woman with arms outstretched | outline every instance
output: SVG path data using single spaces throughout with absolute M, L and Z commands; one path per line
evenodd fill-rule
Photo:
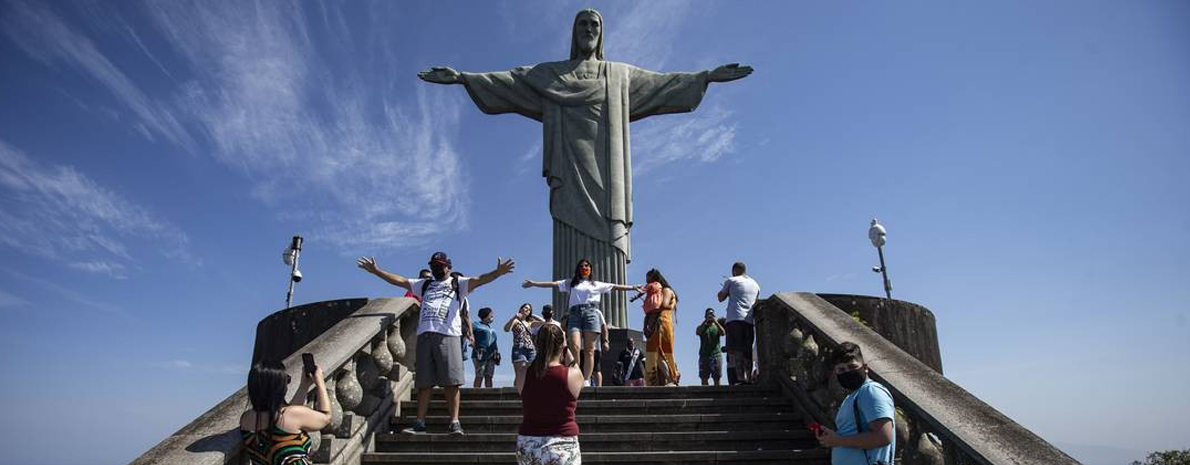
M 555 289 L 568 295 L 568 323 L 567 328 L 570 351 L 575 360 L 578 360 L 580 346 L 582 349 L 584 379 L 590 379 L 594 364 L 594 349 L 602 330 L 602 320 L 598 311 L 602 295 L 612 291 L 641 291 L 641 287 L 596 281 L 593 277 L 593 271 L 590 261 L 584 258 L 577 262 L 573 278 L 551 282 L 536 282 L 527 280 L 521 285 L 525 288 L 535 287 Z

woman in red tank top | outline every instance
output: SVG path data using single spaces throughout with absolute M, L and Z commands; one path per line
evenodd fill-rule
M 563 465 L 581 465 L 581 455 L 578 439 L 579 431 L 575 414 L 578 398 L 584 381 L 582 373 L 577 367 L 562 365 L 565 338 L 561 329 L 553 325 L 540 326 L 534 342 L 538 352 L 537 357 L 522 376 L 519 372 L 515 384 L 522 398 L 523 417 L 517 440 L 517 462 L 524 465 L 545 463 Z

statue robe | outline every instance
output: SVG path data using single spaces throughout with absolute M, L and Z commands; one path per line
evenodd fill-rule
M 625 283 L 624 269 L 630 258 L 629 231 L 632 225 L 632 183 L 629 123 L 648 116 L 693 111 L 701 101 L 708 83 L 707 72 L 689 73 L 656 73 L 618 62 L 599 61 L 598 73 L 579 75 L 581 60 L 544 63 L 503 72 L 462 73 L 463 83 L 476 105 L 487 114 L 516 113 L 543 123 L 543 174 L 550 189 L 550 211 L 554 221 L 554 278 L 570 277 L 578 260 L 585 257 L 591 260 L 601 281 Z M 613 325 L 626 327 L 626 304 L 622 294 L 613 294 L 604 306 Z M 567 308 L 562 299 L 558 309 Z

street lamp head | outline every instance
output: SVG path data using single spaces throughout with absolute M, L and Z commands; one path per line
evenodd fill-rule
M 869 238 L 873 246 L 879 248 L 886 244 L 886 236 L 887 234 L 885 229 L 882 225 L 878 223 L 877 219 L 873 218 L 871 221 L 871 226 L 868 232 Z

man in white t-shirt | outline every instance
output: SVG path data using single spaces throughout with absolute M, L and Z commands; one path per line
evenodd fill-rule
M 444 252 L 435 252 L 430 260 L 432 279 L 407 279 L 397 274 L 380 269 L 372 257 L 360 258 L 357 262 L 359 267 L 392 284 L 411 291 L 421 302 L 417 332 L 415 386 L 418 390 L 418 404 L 417 421 L 403 433 L 418 434 L 426 432 L 425 421 L 433 386 L 444 388 L 450 419 L 449 432 L 453 435 L 463 435 L 458 419 L 460 400 L 459 386 L 465 383 L 461 350 L 461 337 L 465 334 L 471 339 L 471 323 L 462 321 L 469 318 L 459 310 L 467 296 L 479 287 L 513 271 L 514 263 L 512 259 L 505 261 L 498 259 L 496 269 L 477 277 L 451 277 L 452 263 Z
M 729 356 L 729 362 L 736 373 L 737 381 L 746 384 L 752 384 L 752 366 L 753 340 L 755 335 L 752 308 L 759 296 L 760 287 L 746 272 L 746 265 L 742 262 L 735 262 L 732 267 L 732 277 L 726 280 L 718 294 L 719 302 L 727 300 L 726 315 L 726 343 Z

